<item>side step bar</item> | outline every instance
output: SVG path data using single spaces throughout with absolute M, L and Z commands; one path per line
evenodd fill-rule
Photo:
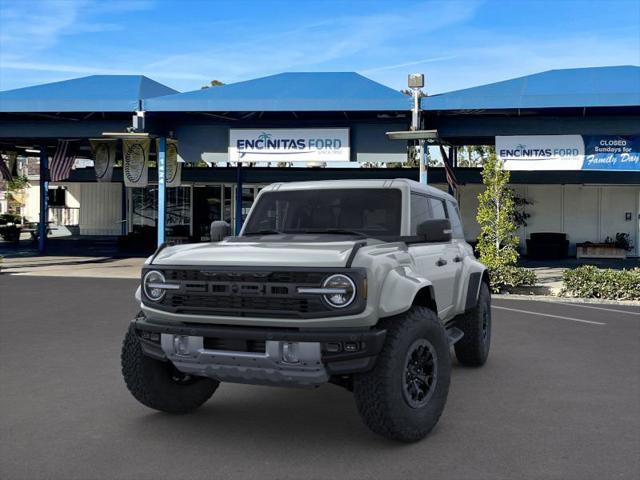
M 464 335 L 463 331 L 456 327 L 451 327 L 446 330 L 448 337 L 449 345 L 451 346 L 453 345 L 461 339 Z

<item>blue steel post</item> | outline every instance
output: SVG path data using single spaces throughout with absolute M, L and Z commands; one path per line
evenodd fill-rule
M 243 197 L 242 192 L 242 163 L 237 161 L 236 178 L 236 204 L 235 227 L 235 235 L 239 234 L 242 227 L 243 222 L 242 215 Z
M 158 144 L 157 161 L 158 183 L 158 199 L 157 228 L 157 245 L 159 246 L 165 242 L 166 194 L 166 137 L 160 137 Z
M 39 172 L 40 176 L 39 182 L 40 184 L 40 206 L 38 232 L 38 249 L 40 254 L 42 255 L 46 254 L 47 240 L 48 212 L 48 185 L 49 173 L 48 158 L 46 149 L 46 145 L 40 145 L 40 168 Z

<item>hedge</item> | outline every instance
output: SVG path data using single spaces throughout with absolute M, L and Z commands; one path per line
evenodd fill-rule
M 534 271 L 526 268 L 514 266 L 502 266 L 489 269 L 490 282 L 493 293 L 499 293 L 504 290 L 508 290 L 515 287 L 521 287 L 534 286 L 536 282 L 536 276 Z
M 602 269 L 589 265 L 565 270 L 563 274 L 563 288 L 560 294 L 566 296 L 588 298 L 596 298 L 618 300 L 640 300 L 640 268 L 616 270 L 612 269 Z

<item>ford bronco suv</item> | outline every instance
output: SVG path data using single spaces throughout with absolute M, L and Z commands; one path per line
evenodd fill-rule
M 396 180 L 306 182 L 270 185 L 260 192 L 239 235 L 205 243 L 161 247 L 144 263 L 137 295 L 142 310 L 132 322 L 122 345 L 122 370 L 127 387 L 138 401 L 153 409 L 173 413 L 191 412 L 210 398 L 221 382 L 230 382 L 295 387 L 315 387 L 331 382 L 351 390 L 364 423 L 374 432 L 399 441 L 416 441 L 426 436 L 439 419 L 446 403 L 451 373 L 451 344 L 460 363 L 478 366 L 485 363 L 489 350 L 491 331 L 490 293 L 486 268 L 475 259 L 471 248 L 464 240 L 456 199 L 437 189 L 404 179 Z

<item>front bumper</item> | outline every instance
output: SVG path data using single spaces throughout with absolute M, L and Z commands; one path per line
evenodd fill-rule
M 290 386 L 312 387 L 328 382 L 332 377 L 366 371 L 372 368 L 383 345 L 386 334 L 386 330 L 363 329 L 301 330 L 289 328 L 271 328 L 226 326 L 160 322 L 141 316 L 133 321 L 145 354 L 158 360 L 171 361 L 177 369 L 185 373 L 212 378 L 225 382 Z M 285 361 L 283 351 L 287 344 L 296 344 L 297 361 Z

